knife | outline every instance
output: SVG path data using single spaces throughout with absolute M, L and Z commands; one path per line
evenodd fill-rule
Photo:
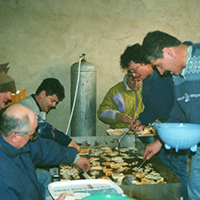
M 88 172 L 83 172 L 83 176 L 87 179 L 92 179 L 92 177 L 91 177 L 86 173 Z
M 92 177 L 91 177 L 86 173 L 88 172 L 83 172 L 83 170 L 78 167 L 75 165 L 74 165 L 77 169 L 83 176 L 85 179 L 92 179 Z

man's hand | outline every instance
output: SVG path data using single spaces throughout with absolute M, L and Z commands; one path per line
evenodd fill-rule
M 83 172 L 87 172 L 90 168 L 90 163 L 88 159 L 83 157 L 79 157 L 81 158 L 74 164 L 77 166 L 81 169 L 82 169 Z
M 142 131 L 143 129 L 143 125 L 141 125 L 141 121 L 137 119 L 133 119 L 135 120 L 132 120 L 130 125 L 131 129 L 132 130 L 136 132 Z
M 162 144 L 157 138 L 157 140 L 147 145 L 144 153 L 143 158 L 145 158 L 145 156 L 146 156 L 149 151 L 150 153 L 147 157 L 148 160 L 154 155 L 159 152 L 162 146 Z
M 66 194 L 64 193 L 62 194 L 61 194 L 57 200 L 64 200 L 66 196 Z
M 71 147 L 75 147 L 77 150 L 77 152 L 80 152 L 80 146 L 73 140 L 71 140 L 70 144 L 67 146 Z
M 127 124 L 130 123 L 132 123 L 130 122 L 134 119 L 133 118 L 124 113 L 119 113 L 118 117 L 120 122 L 127 123 Z

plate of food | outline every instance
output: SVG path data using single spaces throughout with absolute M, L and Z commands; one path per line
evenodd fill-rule
M 157 134 L 155 129 L 151 126 L 145 126 L 143 130 L 137 133 L 136 133 L 138 137 L 143 143 L 147 144 L 151 143 L 157 139 Z
M 106 131 L 109 136 L 118 136 L 123 135 L 127 130 L 128 132 L 129 128 L 122 128 L 120 129 L 107 129 Z M 132 130 L 131 132 L 130 130 L 128 134 L 132 134 Z

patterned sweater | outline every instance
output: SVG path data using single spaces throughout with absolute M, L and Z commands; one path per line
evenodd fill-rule
M 195 123 L 200 124 L 200 43 L 195 44 L 189 43 L 188 44 L 192 45 L 187 50 L 188 55 L 187 53 L 186 67 L 179 76 L 173 76 L 174 83 L 175 87 L 175 94 L 176 99 L 175 104 L 171 113 L 170 116 L 169 122 L 176 122 Z

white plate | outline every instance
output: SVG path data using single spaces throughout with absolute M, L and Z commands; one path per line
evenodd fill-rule
M 117 194 L 121 195 L 123 194 L 123 190 L 116 184 L 113 182 L 109 180 L 101 179 L 91 179 L 89 180 L 77 180 L 67 181 L 53 182 L 48 185 L 48 189 L 51 195 L 54 199 L 57 199 L 62 193 L 66 193 L 66 198 L 64 199 L 71 200 L 81 199 L 84 197 L 96 194 Z
M 127 128 L 124 128 L 120 129 L 109 129 L 105 131 L 109 134 L 107 135 L 114 136 L 119 136 L 123 134 L 124 133 L 130 129 Z

